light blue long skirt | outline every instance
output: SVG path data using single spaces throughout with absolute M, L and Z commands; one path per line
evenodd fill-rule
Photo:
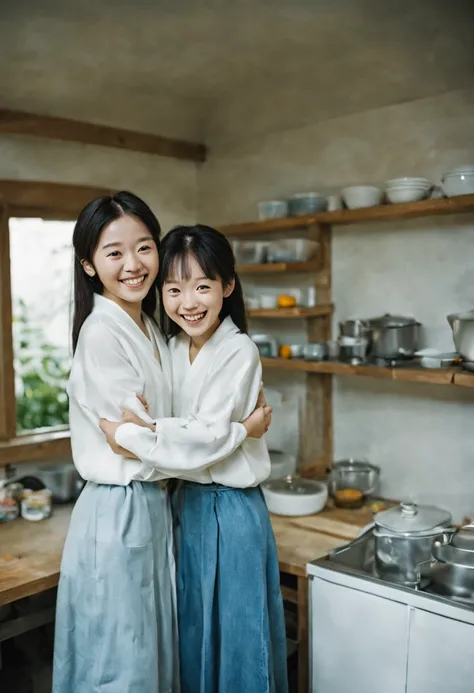
M 275 541 L 267 509 L 260 488 L 240 490 L 223 486 L 185 483 L 174 502 L 179 524 L 178 535 L 177 585 L 182 693 L 287 693 L 286 634 Z
M 174 693 L 178 691 L 179 670 L 176 620 L 175 569 L 173 553 L 171 512 L 167 492 L 152 483 L 134 482 L 127 486 L 98 485 L 88 482 L 74 508 L 62 560 L 57 602 L 54 656 L 53 693 Z

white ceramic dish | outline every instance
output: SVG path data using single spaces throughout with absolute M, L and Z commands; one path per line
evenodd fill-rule
M 298 477 L 286 477 L 283 479 L 269 481 L 261 485 L 262 489 L 267 505 L 269 512 L 277 515 L 290 516 L 296 517 L 318 513 L 324 508 L 328 497 L 328 491 L 327 487 L 324 483 L 309 479 L 302 479 Z
M 474 194 L 474 166 L 468 165 L 456 168 L 444 174 L 441 180 L 444 192 L 449 197 L 470 194 Z
M 400 178 L 393 179 L 386 181 L 385 185 L 385 189 L 393 187 L 408 186 L 410 187 L 415 186 L 415 187 L 422 186 L 427 188 L 431 188 L 432 184 L 429 180 L 425 178 L 409 177 L 402 177 Z
M 386 188 L 386 196 L 390 203 L 394 204 L 401 203 L 405 203 L 419 201 L 428 197 L 430 191 L 430 187 L 418 186 L 399 186 L 399 187 Z
M 415 353 L 420 359 L 421 366 L 425 368 L 440 368 L 449 367 L 453 365 L 458 357 L 456 352 L 445 353 L 433 348 L 426 348 Z
M 271 295 L 267 294 L 269 295 L 260 295 L 259 301 L 260 303 L 260 307 L 263 309 L 271 309 L 276 308 L 278 304 L 278 300 L 277 296 Z
M 382 204 L 383 192 L 381 189 L 373 186 L 351 186 L 343 189 L 341 192 L 342 197 L 347 208 L 354 209 L 376 206 Z

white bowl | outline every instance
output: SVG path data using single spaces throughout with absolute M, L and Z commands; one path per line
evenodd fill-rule
M 416 186 L 401 186 L 397 187 L 386 188 L 386 196 L 390 203 L 406 203 L 418 201 L 424 199 L 428 196 L 430 189 L 422 186 L 414 187 Z
M 343 189 L 341 192 L 342 197 L 346 205 L 350 209 L 355 209 L 367 207 L 377 206 L 382 203 L 383 193 L 381 189 L 373 186 L 351 186 Z
M 328 495 L 328 491 L 327 487 L 324 483 L 309 479 L 303 479 L 296 477 L 284 477 L 286 478 L 270 481 L 262 484 L 262 490 L 269 512 L 277 515 L 290 516 L 294 517 L 313 514 L 321 511 L 324 507 L 327 501 Z
M 259 298 L 260 306 L 263 309 L 271 309 L 276 308 L 278 304 L 278 300 L 277 296 L 271 295 L 260 295 L 260 300 Z
M 445 174 L 443 176 L 441 180 L 444 192 L 447 197 L 470 194 L 474 194 L 474 169 L 470 170 L 468 166 L 463 169 L 456 169 Z
M 386 181 L 385 185 L 385 189 L 404 186 L 405 187 L 418 187 L 420 186 L 425 187 L 428 189 L 433 188 L 432 183 L 425 178 L 407 177 L 402 177 Z

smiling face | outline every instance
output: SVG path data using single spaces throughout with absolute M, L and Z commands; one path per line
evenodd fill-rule
M 159 265 L 158 250 L 150 232 L 144 224 L 136 217 L 125 215 L 113 221 L 102 231 L 92 259 L 92 264 L 84 260 L 83 267 L 85 272 L 91 277 L 97 275 L 103 285 L 103 296 L 113 301 L 129 312 L 137 309 L 147 295 L 156 279 Z
M 162 291 L 163 306 L 168 316 L 172 320 L 190 336 L 193 344 L 201 346 L 208 340 L 219 326 L 220 322 L 219 316 L 222 309 L 224 298 L 230 296 L 234 287 L 234 283 L 224 288 L 219 278 L 211 279 L 207 277 L 193 255 L 189 253 L 186 257 L 184 262 L 178 262 L 172 267 L 169 275 L 164 281 Z

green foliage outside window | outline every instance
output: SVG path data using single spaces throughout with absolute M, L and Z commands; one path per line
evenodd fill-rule
M 62 350 L 55 346 L 47 343 L 41 328 L 32 325 L 25 302 L 20 300 L 13 321 L 15 368 L 16 410 L 17 429 L 19 432 L 38 428 L 68 424 L 68 402 L 65 389 L 69 373 L 69 360 Z

